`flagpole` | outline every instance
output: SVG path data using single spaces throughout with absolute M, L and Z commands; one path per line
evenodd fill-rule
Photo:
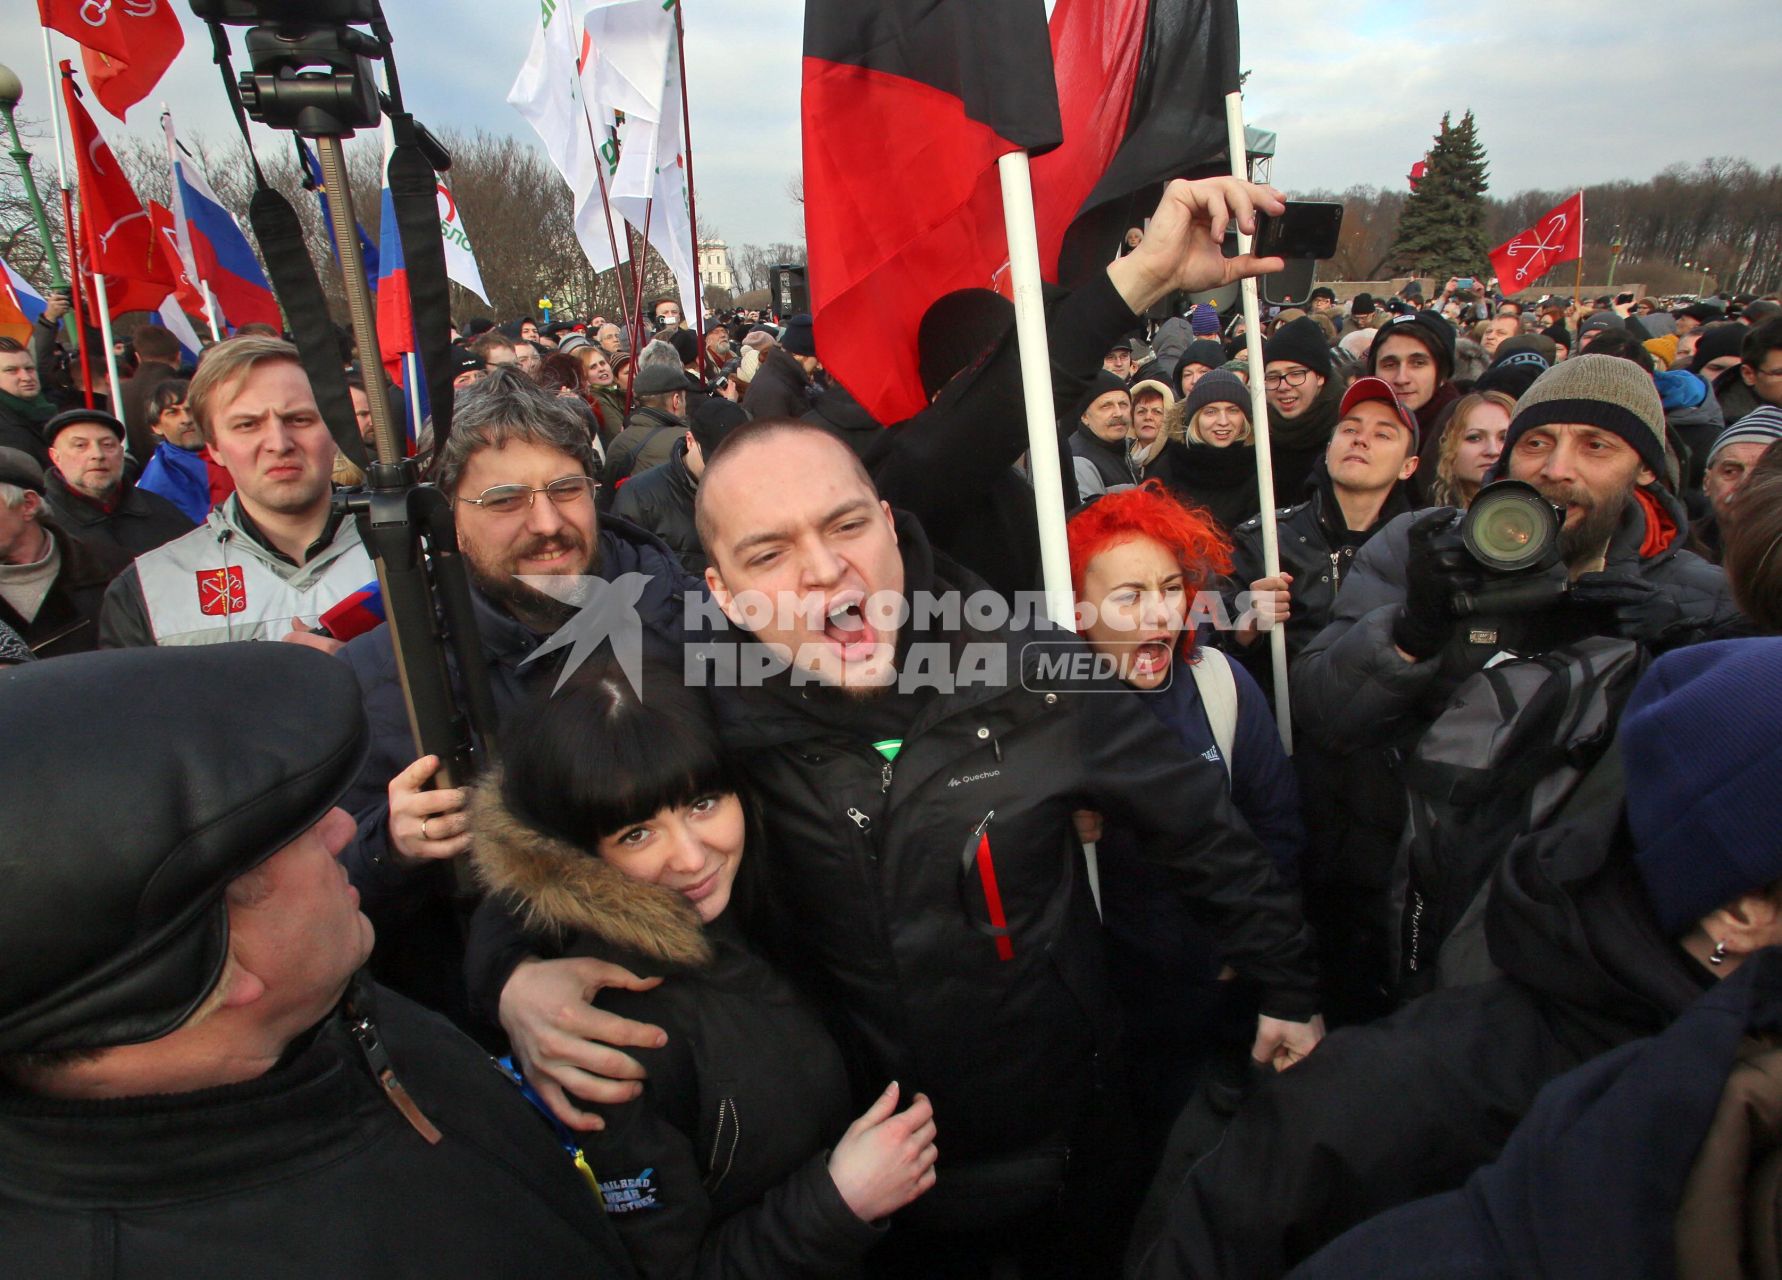
M 216 314 L 216 307 L 214 295 L 207 281 L 203 283 L 203 287 L 206 306 L 206 318 L 214 341 L 221 341 L 222 337 Z
M 624 330 L 630 332 L 632 328 L 631 311 L 628 301 L 624 273 L 621 268 L 617 237 L 606 181 L 604 156 L 597 141 L 592 120 L 587 111 L 586 100 L 582 98 L 583 114 L 593 148 L 596 173 L 609 242 L 614 261 L 615 283 L 617 287 Z M 634 279 L 636 272 L 635 264 L 631 264 Z
M 111 411 L 114 417 L 120 417 L 123 411 L 114 340 L 104 274 L 96 268 L 93 273 L 103 341 L 105 349 L 109 387 L 111 396 Z
M 420 371 L 416 352 L 410 351 L 402 354 L 405 367 L 405 389 L 408 395 L 413 436 L 409 443 L 411 454 L 422 429 L 422 414 L 420 396 Z
M 1581 286 L 1584 258 L 1584 241 L 1585 221 L 1582 190 L 1579 194 L 1579 251 L 1574 283 L 1574 302 L 1573 313 L 1574 323 L 1581 325 L 1577 318 L 1577 314 L 1581 307 Z M 1575 331 L 1572 335 L 1574 346 L 1568 354 L 1575 355 L 1579 352 L 1576 345 L 1578 336 Z
M 1275 578 L 1281 573 L 1271 448 L 1264 381 L 1258 279 L 1251 275 L 1242 281 L 1241 288 L 1245 324 L 1251 412 L 1257 472 L 1265 578 Z M 1285 628 L 1276 624 L 1269 632 L 1277 725 L 1286 753 L 1292 754 L 1293 745 L 1291 712 L 1289 701 Z M 1234 90 L 1225 95 L 1228 142 L 1233 176 L 1246 183 L 1249 177 L 1241 90 Z M 1251 236 L 1238 232 L 1239 254 L 1251 251 Z
M 66 162 L 62 139 L 58 82 L 49 28 L 45 27 L 42 31 L 48 93 L 50 100 L 49 113 L 65 222 L 65 238 L 69 241 L 70 263 L 69 270 L 70 292 L 73 309 L 64 319 L 64 328 L 69 340 L 82 353 L 84 373 L 86 356 L 81 317 L 79 271 L 73 241 L 72 203 L 67 179 Z M 90 374 L 85 375 L 87 407 L 92 408 Z
M 682 98 L 683 136 L 682 148 L 685 159 L 685 174 L 689 213 L 695 312 L 694 318 L 698 369 L 703 380 L 706 374 L 707 356 L 704 338 L 704 302 L 699 270 L 700 254 L 694 187 L 694 176 L 690 130 L 690 108 L 688 98 L 684 51 L 684 33 L 680 0 L 674 0 L 674 16 L 677 46 L 677 60 Z
M 1074 617 L 1058 435 L 1054 416 L 1051 368 L 1042 296 L 1041 274 L 1029 157 L 1025 151 L 1012 151 L 998 158 L 1029 445 L 1029 463 L 1037 509 L 1042 575 L 1048 619 L 1061 629 L 1072 630 Z

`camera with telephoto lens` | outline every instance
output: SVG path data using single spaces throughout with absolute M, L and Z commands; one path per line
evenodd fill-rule
M 1527 611 L 1557 603 L 1568 591 L 1569 581 L 1560 551 L 1563 511 L 1545 499 L 1533 485 L 1514 479 L 1500 479 L 1482 487 L 1465 513 L 1458 516 L 1452 534 L 1479 570 L 1482 581 L 1476 589 L 1455 591 L 1451 602 L 1456 616 L 1467 617 L 1486 612 L 1503 613 Z

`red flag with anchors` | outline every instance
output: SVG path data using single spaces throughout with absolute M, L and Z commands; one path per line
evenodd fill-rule
M 1503 293 L 1510 294 L 1528 287 L 1555 266 L 1578 259 L 1582 253 L 1583 215 L 1582 206 L 1583 196 L 1580 192 L 1541 216 L 1534 224 L 1491 252 L 1489 256 Z

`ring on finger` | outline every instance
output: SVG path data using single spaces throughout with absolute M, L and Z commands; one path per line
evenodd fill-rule
M 421 822 L 420 832 L 423 840 L 430 840 L 431 838 L 427 831 L 428 819 L 424 817 Z

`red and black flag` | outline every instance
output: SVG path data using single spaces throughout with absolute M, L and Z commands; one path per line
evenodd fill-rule
M 807 0 L 802 101 L 805 211 L 810 286 L 817 348 L 823 362 L 881 423 L 909 418 L 926 404 L 918 371 L 916 336 L 922 314 L 934 300 L 959 287 L 998 287 L 1008 258 L 996 159 L 1015 149 L 1037 154 L 1059 145 L 1062 133 L 1044 0 Z
M 1237 0 L 1058 0 L 1050 24 L 1060 108 L 1066 127 L 1063 145 L 1032 165 L 1041 266 L 1046 279 L 1074 286 L 1115 257 L 1125 230 L 1143 224 L 1168 180 L 1231 174 L 1224 97 L 1239 86 Z

